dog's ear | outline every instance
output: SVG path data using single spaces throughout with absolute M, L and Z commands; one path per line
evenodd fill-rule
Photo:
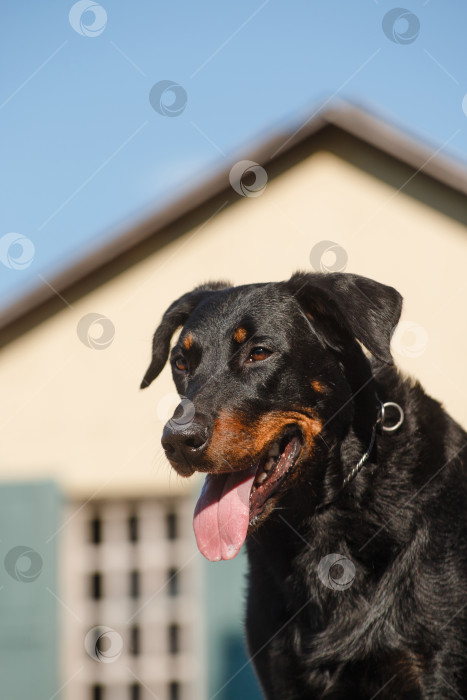
M 368 278 L 348 273 L 296 273 L 286 284 L 308 314 L 328 317 L 344 331 L 349 332 L 363 344 L 376 358 L 387 363 L 392 363 L 390 348 L 391 334 L 399 319 L 402 307 L 402 297 L 394 288 L 376 282 Z
M 195 288 L 192 292 L 187 293 L 171 304 L 164 314 L 160 324 L 154 333 L 152 347 L 152 359 L 140 386 L 143 389 L 149 386 L 152 382 L 161 372 L 167 360 L 170 348 L 170 344 L 172 336 L 177 329 L 185 323 L 188 318 L 198 305 L 208 296 L 213 292 L 231 287 L 228 282 L 209 282 Z

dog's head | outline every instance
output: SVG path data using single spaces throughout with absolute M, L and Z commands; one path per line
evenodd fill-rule
M 290 490 L 319 479 L 318 457 L 345 438 L 351 427 L 364 435 L 375 419 L 376 403 L 368 387 L 373 377 L 360 343 L 380 362 L 391 363 L 390 335 L 399 318 L 402 301 L 397 290 L 353 274 L 295 274 L 289 281 L 232 287 L 226 283 L 205 284 L 180 298 L 169 307 L 154 335 L 152 360 L 141 385 L 146 388 L 158 375 L 168 359 L 172 335 L 179 327 L 183 328 L 170 356 L 174 381 L 182 400 L 163 430 L 162 445 L 173 468 L 184 477 L 196 471 L 208 473 L 195 513 L 195 531 L 200 551 L 211 560 L 232 558 L 237 554 L 248 532 L 264 522 Z M 365 421 L 355 415 L 355 395 L 365 407 Z

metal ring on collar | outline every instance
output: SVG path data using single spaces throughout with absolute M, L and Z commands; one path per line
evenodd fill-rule
M 404 421 L 405 417 L 404 412 L 400 405 L 394 402 L 387 402 L 381 405 L 381 415 L 380 419 L 381 429 L 386 432 L 395 432 L 401 426 Z M 385 414 L 385 409 L 390 407 L 396 408 L 399 413 L 399 418 L 395 424 L 391 426 L 384 426 Z

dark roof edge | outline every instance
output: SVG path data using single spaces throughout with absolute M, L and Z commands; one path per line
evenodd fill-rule
M 437 147 L 422 141 L 416 137 L 380 118 L 373 116 L 370 112 L 349 105 L 339 109 L 331 108 L 326 114 L 326 120 L 360 139 L 411 166 L 417 171 L 421 171 L 460 193 L 467 195 L 467 164 L 443 153 L 443 149 L 447 147 L 455 133 L 443 144 Z
M 62 293 L 73 285 L 188 213 L 218 195 L 228 187 L 230 170 L 233 164 L 245 157 L 265 166 L 270 162 L 281 156 L 329 124 L 333 125 L 346 132 L 409 165 L 417 171 L 421 171 L 457 191 L 467 195 L 467 170 L 458 162 L 441 154 L 442 148 L 432 149 L 363 109 L 347 103 L 338 102 L 325 109 L 317 110 L 299 126 L 286 131 L 278 132 L 258 147 L 240 149 L 236 158 L 229 159 L 229 166 L 218 171 L 182 196 L 146 218 L 129 226 L 120 234 L 96 248 L 73 264 L 52 276 L 48 283 L 33 289 L 11 305 L 3 312 L 0 321 L 0 330 L 39 307 L 58 292 Z

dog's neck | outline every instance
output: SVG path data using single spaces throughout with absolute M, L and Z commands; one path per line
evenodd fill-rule
M 348 377 L 353 395 L 352 422 L 349 432 L 339 445 L 326 446 L 327 437 L 321 442 L 319 451 L 306 467 L 311 477 L 303 480 L 299 489 L 291 489 L 267 522 L 259 528 L 253 539 L 261 542 L 261 547 L 273 557 L 278 568 L 283 568 L 277 558 L 278 550 L 285 558 L 283 565 L 285 571 L 301 549 L 305 540 L 321 557 L 340 548 L 354 553 L 358 558 L 381 561 L 381 566 L 385 565 L 392 554 L 408 537 L 402 528 L 400 538 L 389 529 L 380 531 L 376 539 L 372 539 L 390 515 L 386 508 L 397 508 L 397 503 L 389 502 L 384 508 L 379 501 L 372 503 L 372 484 L 376 479 L 384 485 L 385 478 L 391 480 L 385 464 L 385 451 L 392 447 L 394 436 L 383 434 L 378 425 L 380 405 L 376 391 L 382 389 L 384 399 L 401 400 L 396 392 L 399 379 L 396 371 L 390 368 L 384 369 L 386 388 L 377 381 L 381 371 L 378 365 L 375 371 L 360 350 L 353 359 L 359 363 L 359 379 Z M 409 474 L 403 474 L 401 485 L 409 494 Z M 352 474 L 360 460 L 367 456 L 361 469 Z

